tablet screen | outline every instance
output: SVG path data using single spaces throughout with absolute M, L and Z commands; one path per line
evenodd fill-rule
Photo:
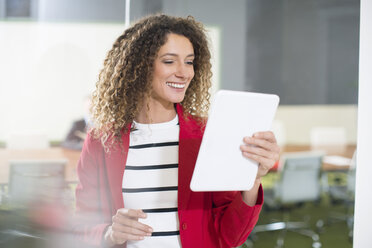
M 236 91 L 220 90 L 216 94 L 212 103 L 208 120 L 196 163 L 190 186 L 191 190 L 196 191 L 241 191 L 251 189 L 255 180 L 257 172 L 257 162 L 243 157 L 240 149 L 244 136 L 251 136 L 256 132 L 270 130 L 279 102 L 279 98 L 277 95 Z

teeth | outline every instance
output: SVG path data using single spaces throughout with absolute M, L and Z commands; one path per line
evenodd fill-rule
M 181 89 L 185 87 L 185 84 L 181 84 L 175 83 L 166 82 L 167 85 L 171 87 Z

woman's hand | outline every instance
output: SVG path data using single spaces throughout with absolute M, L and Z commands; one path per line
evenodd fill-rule
M 253 137 L 244 137 L 243 141 L 245 144 L 240 147 L 241 150 L 244 157 L 251 159 L 259 163 L 257 175 L 257 180 L 268 173 L 268 172 L 274 165 L 279 159 L 279 155 L 280 149 L 278 145 L 274 134 L 270 131 L 266 131 L 264 132 L 259 132 L 254 134 Z
M 143 240 L 145 236 L 151 236 L 152 231 L 153 231 L 151 227 L 147 225 L 143 224 L 138 221 L 139 218 L 145 218 L 148 216 L 142 210 L 128 209 L 119 209 L 116 214 L 112 218 L 112 224 L 107 230 L 104 237 L 105 240 L 108 245 L 111 246 L 124 243 L 129 240 L 137 241 L 139 240 Z
M 259 163 L 258 170 L 255 182 L 251 190 L 242 192 L 242 196 L 243 200 L 247 205 L 252 206 L 256 204 L 258 194 L 258 190 L 261 182 L 261 177 L 267 174 L 268 172 L 274 165 L 279 159 L 279 155 L 280 149 L 277 144 L 276 139 L 274 135 L 270 130 L 265 132 L 259 132 L 254 134 L 253 137 L 244 137 L 243 141 L 245 144 L 240 146 L 240 148 L 244 157 L 251 159 Z

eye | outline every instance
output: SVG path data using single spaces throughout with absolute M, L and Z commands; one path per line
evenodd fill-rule
M 189 65 L 193 65 L 195 63 L 192 61 L 186 61 L 186 64 Z
M 163 63 L 166 64 L 172 64 L 173 62 L 173 60 L 164 60 Z

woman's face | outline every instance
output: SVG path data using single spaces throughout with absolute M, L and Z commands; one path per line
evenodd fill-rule
M 184 99 L 185 93 L 194 75 L 194 68 L 193 64 L 194 56 L 194 50 L 191 42 L 185 36 L 174 34 L 169 34 L 167 37 L 167 41 L 160 49 L 154 63 L 154 69 L 152 83 L 152 92 L 151 99 L 165 106 L 172 104 L 181 102 Z

